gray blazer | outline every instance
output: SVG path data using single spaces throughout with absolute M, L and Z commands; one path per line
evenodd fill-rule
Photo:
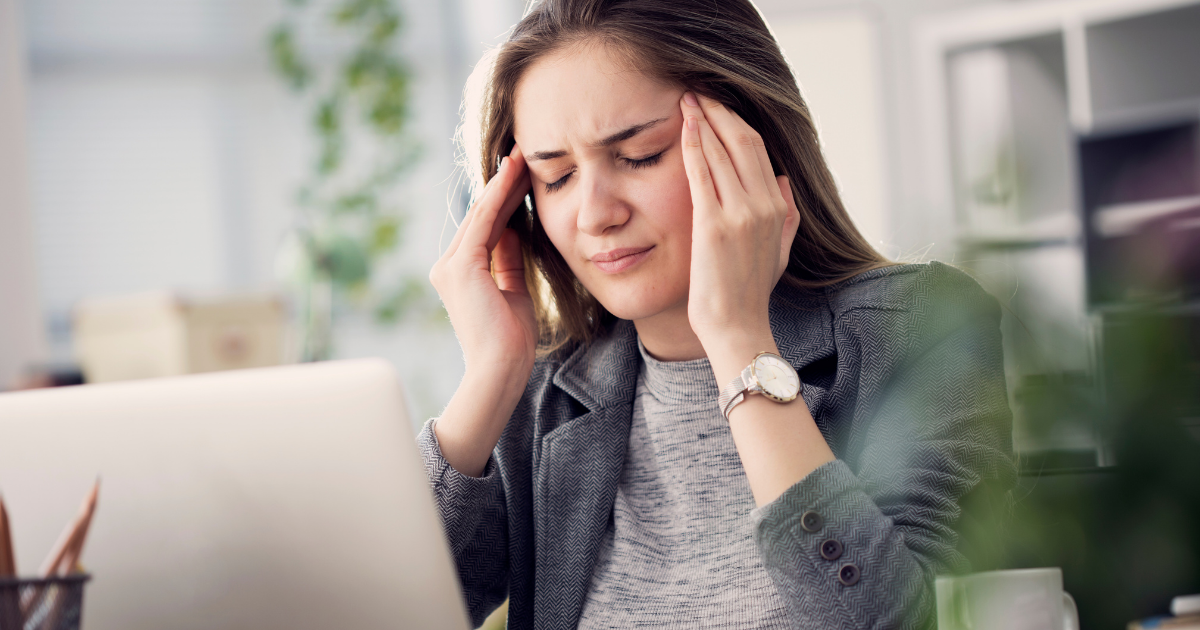
M 755 510 L 754 538 L 797 628 L 894 628 L 925 624 L 934 609 L 931 581 L 935 575 L 966 568 L 957 533 L 963 497 L 983 483 L 1009 490 L 1016 479 L 1011 452 L 1011 420 L 1003 371 L 998 305 L 967 275 L 946 265 L 934 262 L 872 270 L 826 290 L 810 293 L 779 285 L 772 297 L 769 314 L 779 352 L 799 371 L 802 393 L 821 432 L 838 459 L 820 467 L 762 510 Z M 586 347 L 572 346 L 536 364 L 525 392 L 479 479 L 457 473 L 442 457 L 429 421 L 418 439 L 472 620 L 477 625 L 508 596 L 510 628 L 563 629 L 576 627 L 601 539 L 608 527 L 628 441 L 635 384 L 641 361 L 632 323 L 617 320 L 601 339 Z

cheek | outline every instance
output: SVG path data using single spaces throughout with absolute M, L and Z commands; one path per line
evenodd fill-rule
M 574 267 L 574 256 L 570 255 L 573 250 L 575 238 L 576 219 L 573 213 L 568 212 L 563 208 L 556 208 L 554 203 L 538 203 L 539 199 L 534 198 L 536 211 L 543 228 L 552 244 L 563 256 L 568 263 Z
M 692 206 L 688 182 L 681 158 L 676 154 L 672 160 L 663 162 L 654 177 L 648 178 L 641 183 L 639 206 L 644 209 L 648 219 L 658 227 L 661 232 L 675 238 L 681 238 L 690 241 L 692 220 Z

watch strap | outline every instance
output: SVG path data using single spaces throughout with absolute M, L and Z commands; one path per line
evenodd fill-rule
M 718 397 L 718 404 L 724 417 L 728 420 L 730 411 L 738 404 L 744 401 L 747 394 L 751 388 L 753 379 L 751 366 L 747 366 L 740 375 L 736 377 L 727 385 L 722 389 Z

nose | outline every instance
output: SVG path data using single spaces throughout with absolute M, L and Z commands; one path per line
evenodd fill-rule
M 629 220 L 631 210 L 615 189 L 614 178 L 605 176 L 602 172 L 594 171 L 580 174 L 580 203 L 577 218 L 577 230 L 590 236 L 600 236 L 612 228 L 622 225 Z

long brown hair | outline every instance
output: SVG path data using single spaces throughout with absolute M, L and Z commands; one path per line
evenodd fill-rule
M 820 149 L 816 128 L 789 66 L 763 19 L 749 0 L 540 0 L 533 6 L 497 52 L 480 104 L 481 176 L 485 182 L 495 175 L 500 161 L 513 147 L 515 92 L 524 73 L 536 60 L 569 46 L 585 42 L 602 44 L 649 76 L 696 91 L 729 106 L 762 136 L 776 175 L 788 174 L 801 219 L 782 281 L 805 290 L 821 288 L 890 262 L 871 247 L 849 218 Z M 543 352 L 573 341 L 587 343 L 596 338 L 612 315 L 583 287 L 545 233 L 531 195 L 525 212 L 516 212 L 508 224 L 520 234 L 526 266 L 526 280 L 535 302 Z

